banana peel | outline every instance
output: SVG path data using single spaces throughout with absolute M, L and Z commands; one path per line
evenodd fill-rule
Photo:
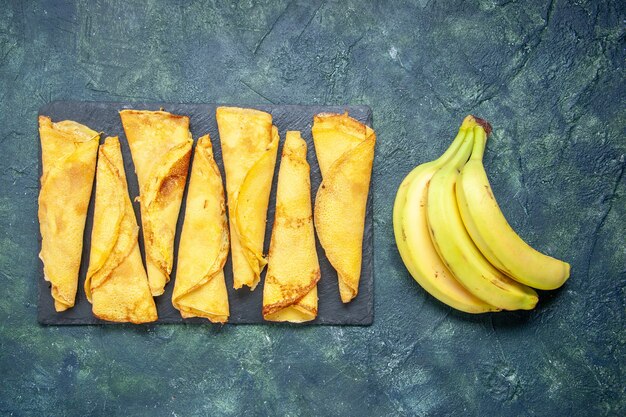
M 42 243 L 39 256 L 44 266 L 44 279 L 50 283 L 56 311 L 64 311 L 74 306 L 78 283 L 78 277 L 82 252 L 85 222 L 95 174 L 98 145 L 100 136 L 98 132 L 73 121 L 63 121 L 54 123 L 47 116 L 39 116 L 39 128 L 42 151 L 42 167 L 41 188 L 38 201 L 39 206 L 38 213 Z
M 471 239 L 462 220 L 455 191 L 460 171 L 470 156 L 477 137 L 484 137 L 485 131 L 481 126 L 477 125 L 470 129 L 461 147 L 451 159 L 433 175 L 428 187 L 427 206 L 427 218 L 432 241 L 439 255 L 458 281 L 476 297 L 495 307 L 505 310 L 532 309 L 537 304 L 538 296 L 534 290 L 509 278 L 490 264 Z
M 464 141 L 468 128 L 473 128 L 475 120 L 466 118 L 454 141 L 442 156 L 435 160 L 419 165 L 408 174 L 399 187 L 393 209 L 393 224 L 396 243 L 403 262 L 414 279 L 425 290 L 440 301 L 458 310 L 474 314 L 483 313 L 500 310 L 475 296 L 457 281 L 452 273 L 438 254 L 430 236 L 426 210 L 427 206 L 428 186 L 434 174 L 450 160 L 457 152 Z
M 369 190 L 376 138 L 375 132 L 369 127 L 349 117 L 347 113 L 342 115 L 325 113 L 315 116 L 312 131 L 316 152 L 322 175 L 322 182 L 317 192 L 314 211 L 315 225 L 320 242 L 330 262 L 337 272 L 340 296 L 343 303 L 347 303 L 357 296 L 361 272 L 363 235 L 367 200 Z
M 561 287 L 569 277 L 570 271 L 570 264 L 539 252 L 529 245 L 515 232 L 506 219 L 495 198 L 483 164 L 483 158 L 487 136 L 490 130 L 490 125 L 484 121 L 484 133 L 477 142 L 470 159 L 461 170 L 458 184 L 455 190 L 462 219 L 467 230 L 473 241 L 490 263 L 508 276 L 521 283 L 542 290 L 551 290 Z

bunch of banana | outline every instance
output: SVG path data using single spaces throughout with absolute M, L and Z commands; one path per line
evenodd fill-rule
M 440 158 L 418 166 L 410 172 L 401 184 L 396 196 L 393 212 L 394 233 L 399 251 L 405 265 L 413 277 L 425 290 L 445 304 L 467 313 L 480 313 L 504 310 L 533 309 L 539 299 L 532 287 L 544 290 L 559 288 L 569 276 L 569 264 L 543 254 L 532 248 L 519 237 L 507 222 L 494 197 L 482 161 L 487 137 L 492 127 L 484 120 L 467 115 L 453 143 Z

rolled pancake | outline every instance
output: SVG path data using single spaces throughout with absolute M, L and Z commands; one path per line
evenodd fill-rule
M 230 226 L 230 231 L 233 266 L 234 288 L 238 289 L 245 285 L 253 289 L 258 285 L 261 272 L 267 263 L 263 255 L 263 249 L 268 205 L 276 159 L 279 138 L 277 129 L 272 124 L 272 115 L 258 110 L 229 107 L 219 107 L 216 111 L 216 115 L 225 169 Z
M 131 201 L 128 194 L 127 184 L 119 141 L 118 137 L 108 137 L 100 147 L 97 174 L 94 219 L 91 240 L 90 262 L 85 285 L 85 291 L 88 299 L 93 305 L 93 314 L 105 321 L 143 323 L 157 320 L 157 313 L 155 304 L 151 294 L 145 269 L 142 263 L 138 242 L 138 228 Z
M 184 222 L 179 247 L 176 277 L 172 300 L 173 306 L 180 311 L 182 317 L 204 317 L 213 322 L 225 323 L 229 316 L 229 304 L 223 269 L 229 251 L 229 240 L 224 193 L 220 171 L 213 157 L 211 141 L 208 134 L 199 139 L 195 149 L 186 204 Z
M 43 263 L 44 279 L 50 283 L 56 311 L 63 311 L 74 306 L 83 245 L 84 228 L 95 174 L 97 152 L 100 134 L 83 125 L 72 121 L 53 122 L 47 116 L 39 116 L 39 128 L 42 152 L 42 167 L 41 188 L 38 201 L 39 206 L 38 213 L 42 243 L 39 256 Z
M 129 144 L 139 183 L 140 193 L 141 212 L 148 278 L 152 294 L 156 296 L 163 294 L 165 285 L 169 281 L 173 263 L 173 254 L 176 226 L 186 181 L 193 140 L 189 131 L 189 117 L 171 114 L 163 111 L 122 110 L 120 115 L 125 133 Z
M 313 320 L 317 315 L 317 283 L 320 278 L 320 269 L 316 251 L 311 202 L 310 169 L 306 159 L 307 145 L 298 131 L 291 131 L 287 133 L 282 155 L 277 186 L 276 209 L 268 259 L 268 269 L 265 280 L 263 294 L 263 316 L 266 321 L 278 321 L 303 322 Z
M 322 175 L 322 182 L 317 193 L 314 211 L 315 225 L 320 242 L 330 262 L 337 272 L 340 295 L 342 302 L 346 303 L 352 300 L 358 294 L 362 257 L 362 246 L 367 199 L 369 190 L 376 138 L 375 133 L 371 128 L 346 115 L 334 114 L 320 114 L 315 116 L 312 131 L 316 152 Z

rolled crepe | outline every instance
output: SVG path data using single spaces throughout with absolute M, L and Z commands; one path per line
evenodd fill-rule
M 213 157 L 211 141 L 208 134 L 199 139 L 195 149 L 186 204 L 184 221 L 178 253 L 177 270 L 172 302 L 184 318 L 199 316 L 206 318 L 213 322 L 227 322 L 229 315 L 229 304 L 223 269 L 229 251 L 229 239 L 223 186 L 219 169 Z
M 44 266 L 44 279 L 50 283 L 56 311 L 63 311 L 74 306 L 83 244 L 84 227 L 94 179 L 99 138 L 99 134 L 84 125 L 71 121 L 52 122 L 49 117 L 39 116 L 39 127 L 42 152 L 42 173 L 38 215 L 42 240 L 41 250 L 39 256 Z
M 122 110 L 120 115 L 126 136 L 128 140 L 139 183 L 140 193 L 141 212 L 148 278 L 152 294 L 156 296 L 163 294 L 165 285 L 169 281 L 173 263 L 173 248 L 177 221 L 186 181 L 193 140 L 189 131 L 189 117 L 159 111 Z
M 307 147 L 305 142 L 297 131 L 291 131 L 287 133 L 282 155 L 277 188 L 275 221 L 273 227 L 268 260 L 268 269 L 265 280 L 263 294 L 263 315 L 265 320 L 276 321 L 303 322 L 313 320 L 317 315 L 317 283 L 320 278 L 320 270 L 316 250 L 311 204 L 310 170 L 306 159 Z
M 238 289 L 245 285 L 253 289 L 258 285 L 261 272 L 267 263 L 263 255 L 267 210 L 275 165 L 279 138 L 277 129 L 272 124 L 272 115 L 258 110 L 227 107 L 219 107 L 216 112 L 225 169 L 230 223 L 230 230 L 233 266 L 234 288 Z
M 90 262 L 85 285 L 85 291 L 88 299 L 93 305 L 93 314 L 99 318 L 110 321 L 140 323 L 156 321 L 157 317 L 156 307 L 150 291 L 138 244 L 138 228 L 131 201 L 128 194 L 127 185 L 120 145 L 117 137 L 108 137 L 100 147 L 97 174 L 94 219 L 91 240 Z
M 312 131 L 316 152 L 322 176 L 322 182 L 317 193 L 314 210 L 316 230 L 321 244 L 330 262 L 337 272 L 340 295 L 342 302 L 346 303 L 352 300 L 358 294 L 362 257 L 362 245 L 366 207 L 374 155 L 375 133 L 371 128 L 345 114 L 320 114 L 315 116 Z

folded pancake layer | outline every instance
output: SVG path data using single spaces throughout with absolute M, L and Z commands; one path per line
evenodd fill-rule
M 172 302 L 184 318 L 193 317 L 204 317 L 213 322 L 227 322 L 229 315 L 229 304 L 223 269 L 229 251 L 229 240 L 224 193 L 220 171 L 213 157 L 212 147 L 209 135 L 199 138 L 195 150 L 186 204 L 184 221 L 178 253 L 177 270 Z
M 38 215 L 42 240 L 42 246 L 39 256 L 44 266 L 44 278 L 51 283 L 51 292 L 54 299 L 56 311 L 63 311 L 74 306 L 83 245 L 84 229 L 95 173 L 99 134 L 85 126 L 72 121 L 64 121 L 53 123 L 49 117 L 39 116 L 39 127 L 42 151 L 42 173 Z
M 259 281 L 261 272 L 267 263 L 263 255 L 267 210 L 275 165 L 279 138 L 277 129 L 272 124 L 272 118 L 270 114 L 258 110 L 227 107 L 219 107 L 216 112 L 226 176 L 234 282 L 234 288 L 240 289 L 244 284 L 254 290 Z
M 268 260 L 268 269 L 265 280 L 263 294 L 263 315 L 265 320 L 278 321 L 303 322 L 313 320 L 317 315 L 317 283 L 320 278 L 320 270 L 316 250 L 311 204 L 310 169 L 306 159 L 307 145 L 296 130 L 287 133 L 282 155 L 277 187 L 276 210 Z
M 117 137 L 108 137 L 99 150 L 99 159 L 96 177 L 96 193 L 89 268 L 85 284 L 85 290 L 88 300 L 92 302 L 94 315 L 107 321 L 140 323 L 156 321 L 157 317 L 156 307 L 151 294 L 145 269 L 142 263 L 138 243 L 138 228 L 131 201 L 128 194 L 127 185 L 120 145 Z
M 148 277 L 152 294 L 156 296 L 161 295 L 169 279 L 173 264 L 173 250 L 176 226 L 186 181 L 192 144 L 188 117 L 161 111 L 122 110 L 120 115 L 137 173 L 140 190 L 141 211 Z
M 375 134 L 372 129 L 351 118 L 347 115 L 321 114 L 315 117 L 312 131 L 317 156 L 322 174 L 322 183 L 317 193 L 314 210 L 315 218 L 315 225 L 320 242 L 330 262 L 337 272 L 341 299 L 345 304 L 357 296 L 360 278 L 362 257 L 362 246 L 366 208 L 374 155 Z

